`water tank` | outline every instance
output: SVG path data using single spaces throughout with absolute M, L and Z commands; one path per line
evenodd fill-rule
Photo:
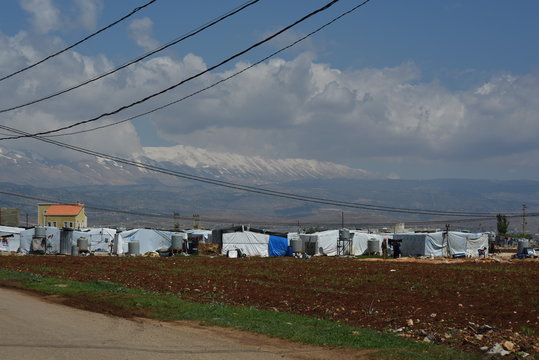
M 172 242 L 171 246 L 173 250 L 181 250 L 183 249 L 184 239 L 182 235 L 183 234 L 174 233 L 176 234 L 172 234 L 171 238 L 171 242 Z
M 379 253 L 380 251 L 380 240 L 376 239 L 369 239 L 367 243 L 367 252 L 370 254 Z
M 131 255 L 139 255 L 140 253 L 140 245 L 138 241 L 132 241 L 128 242 L 128 254 Z
M 529 240 L 527 239 L 522 239 L 518 241 L 517 246 L 517 254 L 523 254 L 524 252 L 524 248 L 528 248 L 529 246 Z
M 350 231 L 347 229 L 339 229 L 339 239 L 342 240 L 349 240 L 350 238 Z
M 78 246 L 74 245 L 72 245 L 71 250 L 71 255 L 74 256 L 78 256 L 79 254 L 79 250 Z
M 292 251 L 295 253 L 304 253 L 305 251 L 305 244 L 304 240 L 300 239 L 291 239 L 290 242 L 290 246 L 292 247 Z
M 79 237 L 77 240 L 77 247 L 78 247 L 80 252 L 85 252 L 89 251 L 89 246 L 88 239 L 84 237 Z
M 45 238 L 46 236 L 46 228 L 42 226 L 36 226 L 35 228 L 35 232 L 34 237 L 39 238 Z

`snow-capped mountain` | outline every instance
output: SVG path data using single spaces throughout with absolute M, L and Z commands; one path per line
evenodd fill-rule
M 132 160 L 172 170 L 176 170 L 195 175 L 224 180 L 263 183 L 287 181 L 303 179 L 331 179 L 340 178 L 363 179 L 375 178 L 376 176 L 366 171 L 332 163 L 301 159 L 270 159 L 259 157 L 249 157 L 236 154 L 212 152 L 198 148 L 178 145 L 171 147 L 144 147 L 142 153 L 132 155 Z M 136 167 L 97 157 L 87 157 L 77 161 L 54 160 L 31 152 L 15 151 L 0 148 L 0 181 L 30 185 L 53 186 L 80 185 L 127 185 L 147 182 L 156 180 L 166 184 L 173 184 L 178 180 L 173 177 Z
M 322 178 L 326 179 L 337 178 L 372 178 L 376 176 L 366 171 L 328 162 L 322 162 L 314 160 L 296 159 L 272 159 L 255 156 L 251 157 L 236 154 L 211 152 L 203 149 L 188 146 L 178 145 L 170 147 L 144 147 L 144 157 L 154 161 L 182 167 L 187 167 L 204 172 L 209 172 L 216 176 L 227 178 L 237 178 L 265 180 L 293 180 L 305 178 Z

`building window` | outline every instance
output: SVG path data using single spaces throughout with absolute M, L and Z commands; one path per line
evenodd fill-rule
M 52 225 L 53 227 L 52 222 L 48 222 L 48 226 L 51 227 Z
M 57 222 L 53 222 L 53 226 L 56 227 L 57 227 Z
M 73 228 L 73 222 L 69 222 L 69 228 Z

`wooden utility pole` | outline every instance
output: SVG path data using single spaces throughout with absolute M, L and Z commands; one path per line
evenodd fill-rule
M 527 230 L 527 218 L 526 211 L 527 207 L 524 203 L 522 206 L 522 234 L 526 234 Z
M 178 232 L 180 229 L 180 214 L 176 212 L 173 212 L 173 217 L 174 221 L 173 228 L 175 232 Z

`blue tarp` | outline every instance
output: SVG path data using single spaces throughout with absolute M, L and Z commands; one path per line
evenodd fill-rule
M 288 248 L 288 239 L 286 238 L 270 235 L 269 238 L 269 242 L 268 246 L 269 252 L 269 256 L 285 256 Z

